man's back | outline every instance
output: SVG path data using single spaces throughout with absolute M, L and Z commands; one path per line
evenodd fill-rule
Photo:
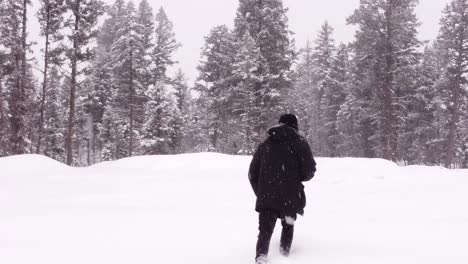
M 307 141 L 302 137 L 292 128 L 283 124 L 281 124 L 272 128 L 268 131 L 269 135 L 268 139 L 260 145 L 252 161 L 249 173 L 249 178 L 253 188 L 257 196 L 256 210 L 269 209 L 277 210 L 281 215 L 295 213 L 302 214 L 305 203 L 304 187 L 302 182 L 309 180 L 313 177 L 315 170 L 315 162 L 313 158 Z

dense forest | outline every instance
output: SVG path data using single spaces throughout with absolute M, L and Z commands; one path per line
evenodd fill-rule
M 233 28 L 222 25 L 216 26 L 207 34 L 200 56 L 197 79 L 192 86 L 178 66 L 174 54 L 180 46 L 169 16 L 162 7 L 155 12 L 147 0 L 136 3 L 119 0 L 109 6 L 98 0 L 40 0 L 40 9 L 36 15 L 41 27 L 42 55 L 34 60 L 40 69 L 35 69 L 30 55 L 33 42 L 28 33 L 28 9 L 31 5 L 30 0 L 0 0 L 0 156 L 33 153 L 42 154 L 74 166 L 82 166 L 131 156 L 211 151 L 233 154 L 250 154 L 265 137 L 267 128 L 276 123 L 280 113 L 289 112 L 297 114 L 300 120 L 300 131 L 308 140 L 316 156 L 385 158 L 403 164 L 420 164 L 468 168 L 468 0 L 452 0 L 443 10 L 438 37 L 430 42 L 418 40 L 419 21 L 415 12 L 418 0 L 363 0 L 346 21 L 357 29 L 352 43 L 335 43 L 333 26 L 325 22 L 315 38 L 298 48 L 288 27 L 288 11 L 280 0 L 240 0 Z

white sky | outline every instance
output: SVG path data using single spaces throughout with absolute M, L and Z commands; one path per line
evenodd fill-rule
M 177 40 L 183 45 L 176 54 L 179 65 L 192 82 L 197 77 L 196 67 L 198 63 L 201 48 L 204 42 L 204 38 L 213 26 L 224 24 L 232 27 L 238 4 L 238 0 L 148 0 L 156 13 L 160 6 L 164 7 L 169 17 L 173 22 Z M 313 40 L 324 21 L 327 20 L 335 29 L 334 39 L 338 42 L 348 42 L 353 39 L 354 31 L 353 27 L 346 25 L 346 18 L 352 14 L 354 9 L 358 6 L 360 0 L 283 0 L 285 6 L 289 8 L 288 15 L 291 29 L 295 34 L 296 44 L 298 48 L 303 46 L 307 39 Z M 420 40 L 430 40 L 435 38 L 439 29 L 438 25 L 442 10 L 450 0 L 419 0 L 420 4 L 417 9 L 417 14 L 422 24 L 420 28 Z M 37 35 L 39 28 L 34 16 L 30 16 L 31 21 L 31 36 Z M 35 10 L 39 4 L 37 0 L 32 0 Z M 113 0 L 103 0 L 107 3 L 113 3 Z M 41 48 L 36 46 L 35 51 Z M 136 5 L 139 0 L 135 0 Z

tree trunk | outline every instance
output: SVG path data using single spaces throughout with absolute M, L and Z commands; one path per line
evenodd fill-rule
M 130 54 L 131 59 L 130 62 L 130 89 L 130 118 L 129 139 L 129 145 L 128 156 L 131 157 L 133 153 L 133 133 L 134 113 L 134 89 L 133 78 L 134 80 L 133 71 L 133 52 L 131 49 Z
M 383 142 L 383 158 L 389 160 L 395 160 L 396 146 L 396 138 L 395 115 L 393 107 L 393 83 L 394 75 L 393 77 L 394 59 L 394 49 L 392 43 L 393 34 L 393 29 L 391 24 L 393 12 L 391 4 L 385 12 L 386 22 L 386 33 L 385 66 L 383 96 L 383 118 L 382 123 L 383 133 L 382 138 Z
M 461 86 L 458 80 L 453 87 L 453 99 L 454 105 L 450 107 L 450 111 L 451 117 L 449 123 L 449 132 L 447 138 L 447 157 L 445 165 L 448 168 L 452 167 L 453 163 L 453 160 L 455 156 L 456 148 L 456 140 L 457 124 L 459 120 L 459 109 L 460 101 L 459 99 L 460 95 L 459 91 Z M 457 80 L 461 79 L 461 75 L 457 75 Z
M 21 87 L 22 91 L 21 91 L 24 96 L 25 93 L 26 73 L 26 52 L 27 46 L 26 48 L 27 24 L 27 8 L 28 0 L 23 0 L 23 5 L 22 32 L 22 39 L 21 60 Z
M 457 51 L 458 55 L 456 59 L 456 66 L 454 74 L 455 74 L 453 82 L 451 84 L 451 88 L 452 92 L 450 101 L 453 102 L 453 106 L 449 106 L 449 111 L 451 115 L 449 123 L 449 131 L 447 139 L 447 145 L 446 149 L 447 153 L 447 158 L 445 164 L 446 167 L 449 168 L 453 165 L 453 160 L 455 156 L 456 148 L 456 140 L 457 124 L 459 120 L 460 112 L 460 101 L 462 85 L 464 57 L 466 55 L 465 50 L 464 44 L 465 40 L 465 34 L 462 29 L 462 32 L 458 32 L 457 37 Z M 462 18 L 465 19 L 465 16 Z
M 87 165 L 90 166 L 91 164 L 90 155 L 91 157 L 90 151 L 91 153 L 91 148 L 90 144 L 91 140 L 89 137 L 87 140 Z
M 4 104 L 3 90 L 2 81 L 2 76 L 0 76 L 0 141 L 0 149 L 0 156 L 6 156 L 7 152 L 6 150 L 5 133 L 6 132 L 5 123 Z
M 71 62 L 71 72 L 70 95 L 69 110 L 68 131 L 67 135 L 66 144 L 67 149 L 66 150 L 67 154 L 66 163 L 71 166 L 73 162 L 73 146 L 72 142 L 73 136 L 73 129 L 75 114 L 75 105 L 76 83 L 77 67 L 78 43 L 78 37 L 77 33 L 80 28 L 79 26 L 80 16 L 79 12 L 80 0 L 76 0 L 73 12 L 75 17 L 75 22 L 73 36 L 73 48 Z
M 47 15 L 46 22 L 45 37 L 44 64 L 43 74 L 42 95 L 41 99 L 40 112 L 39 129 L 37 146 L 36 151 L 37 154 L 40 154 L 41 142 L 43 133 L 44 121 L 45 103 L 46 99 L 47 83 L 48 66 L 49 60 L 49 39 L 50 9 L 50 5 L 47 5 L 47 11 L 46 9 Z

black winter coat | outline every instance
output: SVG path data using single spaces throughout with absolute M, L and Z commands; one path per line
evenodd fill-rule
M 269 136 L 258 148 L 251 162 L 249 172 L 249 179 L 253 189 L 257 197 L 255 210 L 259 212 L 264 209 L 268 209 L 278 211 L 281 217 L 298 213 L 303 215 L 306 202 L 303 182 L 312 179 L 316 170 L 316 164 L 306 139 L 299 135 L 295 129 L 283 124 L 271 128 L 268 132 Z

